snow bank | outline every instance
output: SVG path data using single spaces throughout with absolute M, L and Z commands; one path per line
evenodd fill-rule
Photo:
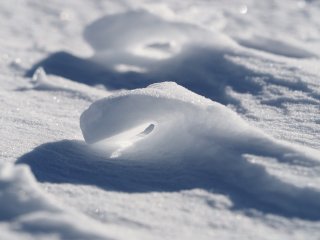
M 275 140 L 257 129 L 249 125 L 234 112 L 222 105 L 200 96 L 172 82 L 151 85 L 147 88 L 121 92 L 93 103 L 81 116 L 80 125 L 86 142 L 95 143 L 113 158 L 127 159 L 163 167 L 170 166 L 171 170 L 183 175 L 186 179 L 198 176 L 197 171 L 201 172 L 202 177 L 209 175 L 209 179 L 204 180 L 209 187 L 213 181 L 220 181 L 225 184 L 224 188 L 233 188 L 245 195 L 251 196 L 275 209 L 288 215 L 316 219 L 320 217 L 313 209 L 320 207 L 320 193 L 310 188 L 299 188 L 284 182 L 271 175 L 262 167 L 249 161 L 249 156 L 266 157 L 273 158 L 280 162 L 313 167 L 319 165 L 319 152 Z M 296 205 L 303 204 L 308 207 L 301 209 Z

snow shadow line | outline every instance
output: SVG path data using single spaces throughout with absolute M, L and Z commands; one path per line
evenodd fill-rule
M 230 98 L 226 93 L 226 87 L 230 87 L 237 92 L 244 93 L 258 94 L 262 89 L 261 85 L 251 80 L 253 78 L 262 76 L 253 72 L 240 65 L 233 63 L 225 57 L 226 53 L 222 51 L 205 47 L 193 46 L 185 50 L 180 54 L 169 59 L 158 61 L 151 66 L 148 72 L 137 72 L 133 71 L 119 72 L 109 67 L 103 66 L 95 62 L 90 59 L 80 58 L 66 52 L 58 52 L 37 63 L 29 70 L 25 74 L 26 77 L 32 77 L 38 67 L 43 67 L 46 73 L 66 78 L 74 81 L 92 86 L 97 85 L 103 85 L 110 90 L 144 88 L 153 83 L 168 81 L 173 81 L 183 86 L 196 93 L 224 104 L 232 103 L 236 100 Z
M 111 68 L 99 64 L 90 59 L 80 58 L 69 53 L 65 52 L 60 52 L 54 53 L 37 63 L 25 73 L 25 77 L 32 77 L 38 67 L 42 67 L 47 73 L 65 78 L 91 86 L 102 85 L 111 90 L 144 88 L 151 84 L 166 81 L 172 81 L 196 93 L 226 105 L 233 104 L 241 109 L 240 103 L 226 92 L 228 88 L 239 93 L 248 93 L 254 96 L 261 94 L 263 87 L 261 80 L 265 84 L 270 84 L 284 87 L 294 91 L 298 90 L 313 95 L 313 91 L 300 82 L 293 82 L 289 83 L 284 79 L 276 78 L 270 74 L 266 73 L 256 72 L 231 61 L 227 56 L 232 56 L 235 54 L 223 49 L 213 49 L 209 47 L 199 46 L 191 46 L 178 55 L 168 59 L 157 62 L 150 68 L 148 72 L 137 72 L 133 71 L 123 72 L 119 72 Z M 263 104 L 272 105 L 273 103 L 264 102 Z M 319 99 L 316 95 L 312 97 Z
M 34 64 L 24 75 L 30 78 L 38 67 L 43 67 L 47 73 L 63 77 L 81 83 L 93 86 L 98 84 L 103 85 L 110 90 L 143 88 L 153 83 L 168 81 L 172 81 L 196 93 L 224 104 L 233 104 L 243 110 L 238 102 L 227 93 L 227 89 L 230 88 L 239 93 L 249 93 L 253 95 L 259 95 L 263 89 L 263 84 L 269 84 L 286 87 L 293 91 L 298 90 L 311 94 L 314 92 L 298 79 L 290 81 L 272 76 L 272 74 L 251 70 L 231 60 L 230 56 L 243 57 L 242 61 L 246 61 L 246 57 L 254 57 L 247 48 L 236 47 L 236 43 L 229 42 L 218 33 L 205 30 L 197 26 L 181 22 L 172 22 L 143 10 L 138 10 L 105 16 L 93 22 L 84 28 L 84 38 L 96 52 L 92 58 L 81 58 L 66 52 L 57 52 Z M 168 55 L 166 58 L 156 58 L 149 55 L 143 55 L 134 53 L 137 44 L 145 51 L 153 51 Z M 116 66 L 130 66 L 124 71 L 119 71 Z M 176 41 L 180 51 L 176 51 L 174 46 Z M 185 44 L 178 39 L 189 39 Z M 273 63 L 266 59 L 262 61 Z
M 245 214 L 252 215 L 256 210 L 265 214 L 273 214 L 289 218 L 298 218 L 312 221 L 316 221 L 320 220 L 320 212 L 312 207 L 309 202 L 314 203 L 320 199 L 320 193 L 309 188 L 300 188 L 283 182 L 279 179 L 272 179 L 294 193 L 292 196 L 284 191 L 284 193 L 274 192 L 270 191 L 267 186 L 255 186 L 254 182 L 243 188 L 238 187 L 247 183 L 247 177 L 240 174 L 235 176 L 229 173 L 220 175 L 214 171 L 199 169 L 194 166 L 176 164 L 164 164 L 156 162 L 134 162 L 123 159 L 110 159 L 94 151 L 82 141 L 63 140 L 62 141 L 47 143 L 39 146 L 32 151 L 22 156 L 17 160 L 17 164 L 27 164 L 31 169 L 36 178 L 40 182 L 79 184 L 90 185 L 98 187 L 107 191 L 112 191 L 132 193 L 153 192 L 175 192 L 185 190 L 198 188 L 213 192 L 224 194 L 230 198 L 233 204 L 231 210 L 244 212 Z M 260 175 L 267 174 L 266 179 L 270 177 L 263 167 L 246 162 L 243 166 L 248 169 L 248 173 Z M 262 197 L 269 195 L 273 202 L 278 202 L 281 204 L 272 204 L 272 202 L 265 202 L 259 197 L 259 193 Z M 244 171 L 240 164 L 240 171 Z

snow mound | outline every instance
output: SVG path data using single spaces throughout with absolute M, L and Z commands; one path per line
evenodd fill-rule
M 9 164 L 0 164 L 0 185 L 1 189 L 0 198 L 0 209 L 1 215 L 0 217 L 1 239 L 43 239 L 43 234 L 55 235 L 56 239 L 107 239 L 107 237 L 99 227 L 100 226 L 80 214 L 70 211 L 66 211 L 56 202 L 46 195 L 37 184 L 30 170 L 27 166 L 17 166 Z M 76 218 L 86 222 L 85 227 L 79 222 L 73 220 Z
M 171 171 L 179 172 L 187 178 L 195 178 L 195 171 L 200 171 L 202 176 L 209 176 L 226 184 L 226 188 L 230 187 L 242 190 L 243 194 L 247 194 L 288 214 L 301 217 L 320 218 L 319 214 L 311 210 L 320 207 L 320 193 L 310 188 L 299 188 L 284 182 L 271 175 L 262 167 L 249 161 L 252 156 L 269 157 L 285 163 L 310 166 L 319 166 L 319 152 L 275 140 L 259 130 L 249 125 L 234 112 L 222 105 L 200 96 L 172 82 L 151 85 L 147 88 L 121 92 L 93 103 L 81 116 L 80 124 L 86 143 L 93 143 L 111 157 L 130 160 L 165 167 L 170 165 Z M 308 208 L 301 210 L 296 204 L 307 204 Z M 205 184 L 210 185 L 212 180 L 207 179 Z
M 221 104 L 196 94 L 189 90 L 173 82 L 164 82 L 150 85 L 146 88 L 138 89 L 127 91 L 121 91 L 94 103 L 81 115 L 80 122 L 81 129 L 86 142 L 90 144 L 100 142 L 106 139 L 117 137 L 127 132 L 132 132 L 125 135 L 125 137 L 147 131 L 149 133 L 153 132 L 148 130 L 151 126 L 156 132 L 144 147 L 145 148 L 155 142 L 157 148 L 163 146 L 158 144 L 161 139 L 178 139 L 173 146 L 176 150 L 179 142 L 186 141 L 180 147 L 185 147 L 188 140 L 192 146 L 194 138 L 198 140 L 202 139 L 207 142 L 213 141 L 215 146 L 219 145 L 224 146 L 231 144 L 233 149 L 240 149 L 244 152 L 248 151 L 275 156 L 286 155 L 286 159 L 290 158 L 285 152 L 294 152 L 294 158 L 299 155 L 301 157 L 308 158 L 307 162 L 317 162 L 316 152 L 313 150 L 296 146 L 275 140 L 258 129 L 251 126 L 247 123 L 235 112 Z M 182 138 L 185 134 L 188 138 Z
M 165 55 L 178 49 L 184 44 L 191 43 L 196 41 L 201 42 L 207 41 L 209 40 L 203 37 L 209 37 L 209 33 L 204 29 L 191 24 L 178 22 L 170 22 L 143 10 L 138 10 L 134 11 L 130 11 L 113 15 L 108 15 L 94 22 L 87 27 L 84 32 L 84 37 L 88 42 L 98 53 L 102 51 L 110 51 L 114 50 L 119 51 L 129 51 L 135 49 L 136 51 L 141 50 L 141 54 L 149 52 L 150 53 L 149 57 L 156 56 Z M 122 34 L 120 39 L 117 34 Z M 135 53 L 139 55 L 139 51 Z
M 133 11 L 129 11 L 112 15 L 108 15 L 97 20 L 88 26 L 84 32 L 84 37 L 95 51 L 95 55 L 92 59 L 101 65 L 112 66 L 116 71 L 125 72 L 129 71 L 138 72 L 145 72 L 152 68 L 154 63 L 162 60 L 171 58 L 179 54 L 184 51 L 186 46 L 203 44 L 207 45 L 226 46 L 234 43 L 231 39 L 221 33 L 208 31 L 196 25 L 180 22 L 169 21 L 143 10 L 137 10 Z

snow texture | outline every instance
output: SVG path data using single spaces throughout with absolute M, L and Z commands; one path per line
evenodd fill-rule
M 0 125 L 0 239 L 280 239 L 319 239 L 320 219 L 320 117 L 320 84 L 319 80 L 320 32 L 319 25 L 320 3 L 313 0 L 256 1 L 252 0 L 207 1 L 101 0 L 73 0 L 63 1 L 13 0 L 0 2 L 0 63 Z
M 152 85 L 147 88 L 123 92 L 95 102 L 81 115 L 80 125 L 87 143 L 97 143 L 99 148 L 111 150 L 110 157 L 117 157 L 159 166 L 158 173 L 168 174 L 168 170 L 161 170 L 164 166 L 175 172 L 175 177 L 180 178 L 186 183 L 190 177 L 196 183 L 207 187 L 214 186 L 216 181 L 238 192 L 243 196 L 247 194 L 255 199 L 270 204 L 270 211 L 292 216 L 313 219 L 319 219 L 319 213 L 313 210 L 319 208 L 320 193 L 310 188 L 297 188 L 278 179 L 268 174 L 263 167 L 252 164 L 245 158 L 245 154 L 274 158 L 279 162 L 289 163 L 293 165 L 307 165 L 311 167 L 320 166 L 320 152 L 288 144 L 274 140 L 257 129 L 248 125 L 235 113 L 226 107 L 195 94 L 174 83 L 168 82 Z M 170 188 L 177 188 L 178 182 L 163 181 Z M 307 205 L 311 208 L 301 209 L 298 205 Z M 202 174 L 207 177 L 194 177 Z M 146 178 L 145 182 L 153 182 Z

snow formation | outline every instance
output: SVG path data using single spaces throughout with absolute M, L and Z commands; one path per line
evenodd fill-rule
M 275 208 L 277 212 L 294 216 L 318 219 L 319 214 L 313 210 L 319 208 L 320 193 L 311 188 L 297 188 L 274 177 L 267 173 L 263 167 L 250 163 L 245 155 L 273 158 L 277 161 L 297 165 L 320 166 L 320 152 L 278 141 L 249 125 L 231 110 L 220 104 L 195 94 L 172 82 L 158 83 L 145 88 L 119 93 L 93 103 L 81 116 L 80 125 L 86 142 L 95 144 L 112 158 L 122 158 L 162 167 L 168 165 L 174 170 L 177 178 L 181 174 L 184 181 L 188 183 L 188 177 L 196 178 L 192 175 L 200 175 L 197 180 L 206 187 L 215 186 L 215 181 L 223 183 L 228 187 L 235 188 L 244 195 L 248 194 L 257 201 L 265 202 Z M 298 205 L 307 205 L 311 208 L 301 209 Z M 179 184 L 169 181 L 165 184 Z
M 320 140 L 320 91 L 319 72 L 320 41 L 319 20 L 320 6 L 317 1 L 286 0 L 280 1 L 161 1 L 145 0 L 102 1 L 58 0 L 54 1 L 21 0 L 0 2 L 0 47 L 0 82 L 0 124 L 0 239 L 282 239 L 319 239 L 320 219 Z

